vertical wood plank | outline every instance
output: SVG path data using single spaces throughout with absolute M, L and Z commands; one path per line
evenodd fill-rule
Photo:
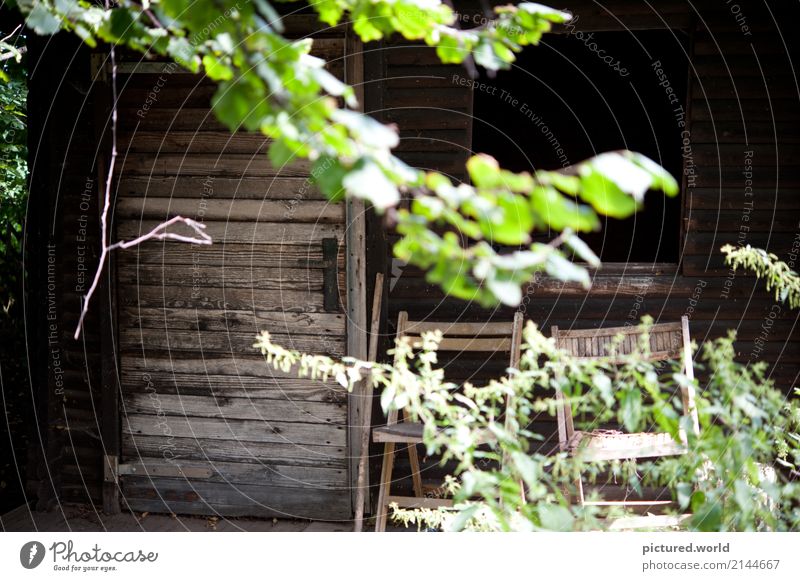
M 365 207 L 362 201 L 349 199 L 346 203 L 346 238 L 347 320 L 347 355 L 361 359 L 367 359 L 366 257 L 365 250 Z M 361 449 L 361 431 L 363 412 L 362 405 L 366 381 L 361 381 L 348 398 L 348 437 L 349 479 L 351 490 L 351 504 L 355 506 L 356 500 L 358 463 Z M 359 103 L 359 109 L 363 111 L 363 49 L 361 41 L 349 28 L 346 33 L 345 82 L 352 86 Z
M 685 374 L 689 383 L 682 391 L 682 395 L 684 408 L 684 413 L 690 415 L 692 422 L 692 426 L 695 434 L 699 434 L 699 420 L 695 402 L 694 386 L 690 383 L 694 381 L 693 362 L 691 348 L 691 342 L 688 317 L 685 315 L 681 318 L 683 341 L 683 356 L 684 360 Z
M 116 325 L 114 287 L 115 263 L 109 258 L 108 263 L 98 265 L 106 270 L 101 277 L 95 294 L 93 308 L 97 309 L 100 335 L 101 387 L 101 436 L 103 448 L 103 477 L 102 492 L 103 510 L 110 515 L 120 513 L 118 470 L 120 447 L 120 422 L 118 404 L 118 372 L 116 362 L 114 329 Z M 112 145 L 110 137 L 110 112 L 113 105 L 110 81 L 107 70 L 110 66 L 104 53 L 91 54 L 91 68 L 93 83 L 95 119 L 95 134 L 100 146 L 101 157 L 97 160 L 97 181 L 98 211 L 102 212 L 105 200 L 105 186 L 109 164 L 104 156 L 110 155 Z M 109 240 L 112 234 L 108 231 Z
M 685 110 L 685 118 L 687 135 L 692 136 L 692 109 L 694 80 L 698 73 L 695 67 L 695 45 L 697 30 L 697 15 L 693 10 L 689 15 L 690 22 L 687 55 L 687 59 L 689 63 L 687 74 Z M 692 197 L 688 188 L 689 179 L 687 171 L 689 159 L 684 157 L 683 162 L 680 191 L 682 197 L 679 241 L 682 246 L 679 250 L 680 271 L 686 275 L 683 258 L 685 253 L 685 243 L 689 229 L 688 224 Z
M 371 419 L 373 391 L 374 384 L 370 377 L 365 383 L 366 387 L 362 409 L 363 424 L 361 434 L 361 442 L 357 478 L 357 488 L 355 512 L 355 521 L 354 532 L 361 532 L 363 528 L 363 522 L 366 492 L 369 485 L 369 442 L 371 430 Z M 371 316 L 371 322 L 369 342 L 369 360 L 374 362 L 377 358 L 378 342 L 381 319 L 381 305 L 383 293 L 383 283 L 384 277 L 382 273 L 377 273 L 373 293 L 373 302 Z

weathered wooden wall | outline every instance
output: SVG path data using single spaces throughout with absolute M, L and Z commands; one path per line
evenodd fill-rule
M 215 242 L 211 247 L 152 241 L 116 256 L 111 268 L 112 288 L 96 297 L 81 342 L 71 337 L 98 256 L 98 204 L 108 153 L 106 103 L 109 94 L 108 67 L 70 38 L 58 38 L 49 48 L 34 46 L 30 54 L 39 62 L 31 74 L 31 134 L 42 138 L 32 141 L 32 213 L 29 219 L 31 276 L 31 337 L 37 337 L 32 368 L 38 391 L 43 452 L 29 486 L 46 506 L 61 501 L 100 501 L 103 484 L 103 456 L 120 453 L 122 507 L 162 512 L 336 519 L 351 515 L 347 395 L 336 384 L 300 379 L 271 370 L 253 346 L 257 332 L 268 329 L 282 345 L 338 356 L 346 354 L 345 207 L 327 202 L 309 181 L 309 165 L 301 162 L 275 171 L 268 163 L 264 137 L 230 132 L 215 121 L 209 105 L 212 84 L 166 63 L 119 58 L 119 156 L 115 175 L 111 227 L 115 240 L 136 237 L 164 219 L 179 214 L 204 223 Z M 288 33 L 299 37 L 315 31 L 315 53 L 329 61 L 332 73 L 344 76 L 345 37 L 343 28 L 319 30 L 313 18 L 299 16 L 287 21 Z M 108 403 L 119 397 L 121 450 L 109 449 L 104 418 L 103 384 L 109 384 Z M 103 365 L 120 374 L 101 381 Z M 100 342 L 99 318 L 108 324 L 105 340 Z

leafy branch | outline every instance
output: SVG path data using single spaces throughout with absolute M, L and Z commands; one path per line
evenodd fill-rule
M 148 240 L 166 240 L 170 239 L 184 242 L 204 245 L 211 244 L 212 240 L 204 231 L 205 225 L 190 219 L 176 216 L 158 225 L 148 232 L 130 241 L 119 241 L 113 244 L 109 244 L 108 217 L 111 205 L 111 190 L 114 177 L 115 164 L 118 156 L 117 141 L 117 125 L 118 121 L 117 100 L 118 95 L 117 84 L 117 70 L 115 49 L 113 45 L 109 48 L 109 56 L 111 67 L 112 108 L 111 113 L 111 154 L 105 182 L 103 209 L 100 217 L 101 231 L 101 253 L 92 283 L 86 294 L 83 298 L 81 310 L 74 334 L 76 341 L 80 336 L 84 320 L 87 315 L 92 297 L 99 283 L 110 252 L 116 249 L 125 249 L 130 248 Z M 196 233 L 197 237 L 187 236 L 167 231 L 168 227 L 177 223 L 184 223 Z
M 154 0 L 143 2 L 124 0 L 107 9 L 75 0 L 19 0 L 18 5 L 27 18 L 27 25 L 40 34 L 52 34 L 61 29 L 71 30 L 92 47 L 99 41 L 126 45 L 149 56 L 166 55 L 194 73 L 202 70 L 219 85 L 211 101 L 216 116 L 231 130 L 259 131 L 271 139 L 268 157 L 276 168 L 302 158 L 310 160 L 317 187 L 332 201 L 348 196 L 365 200 L 379 213 L 388 213 L 401 236 L 394 249 L 395 256 L 426 270 L 428 279 L 455 296 L 485 304 L 519 304 L 522 286 L 539 270 L 588 285 L 588 273 L 567 258 L 573 253 L 590 264 L 598 264 L 597 258 L 575 234 L 558 240 L 564 244 L 531 244 L 532 231 L 587 232 L 600 228 L 598 213 L 624 219 L 639 209 L 645 192 L 654 188 L 674 197 L 679 190 L 674 178 L 646 157 L 626 151 L 597 156 L 564 172 L 511 173 L 486 156 L 472 157 L 467 168 L 473 184 L 454 185 L 444 174 L 411 169 L 391 152 L 399 143 L 398 131 L 356 111 L 355 91 L 326 71 L 324 61 L 311 55 L 312 39 L 292 40 L 284 37 L 282 20 L 267 0 Z M 529 2 L 494 9 L 488 24 L 472 29 L 459 29 L 453 9 L 437 0 L 322 0 L 310 3 L 324 22 L 332 26 L 348 16 L 354 30 L 365 43 L 395 33 L 433 45 L 443 63 L 460 63 L 469 58 L 490 71 L 509 67 L 521 49 L 538 42 L 554 23 L 567 22 L 570 14 Z M 413 198 L 410 210 L 395 210 L 403 195 Z
M 787 264 L 779 259 L 776 255 L 759 248 L 754 248 L 749 245 L 736 247 L 729 245 L 724 245 L 720 250 L 726 255 L 725 262 L 735 270 L 741 267 L 751 271 L 760 279 L 765 279 L 767 291 L 774 291 L 776 300 L 789 303 L 790 308 L 800 308 L 800 276 Z

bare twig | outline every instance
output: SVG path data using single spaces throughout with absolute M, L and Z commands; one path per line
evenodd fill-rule
M 3 61 L 20 56 L 26 52 L 28 48 L 24 47 L 17 48 L 4 54 L 0 54 L 0 61 Z
M 104 206 L 100 217 L 101 227 L 101 252 L 98 265 L 92 284 L 84 298 L 80 316 L 74 335 L 76 341 L 80 336 L 83 322 L 88 312 L 90 301 L 98 285 L 109 254 L 113 250 L 130 248 L 148 240 L 175 240 L 193 244 L 208 245 L 212 243 L 211 237 L 204 231 L 205 225 L 188 218 L 176 216 L 156 226 L 149 232 L 129 241 L 120 241 L 113 244 L 108 244 L 108 215 L 111 204 L 111 190 L 116 160 L 118 155 L 117 148 L 117 72 L 115 50 L 113 44 L 110 48 L 112 101 L 111 120 L 111 156 L 107 173 L 104 192 Z M 183 223 L 196 233 L 197 237 L 188 236 L 166 231 L 168 227 L 178 223 Z
M 23 24 L 19 24 L 6 36 L 1 39 L 0 38 L 0 42 L 5 42 L 12 38 L 21 28 Z

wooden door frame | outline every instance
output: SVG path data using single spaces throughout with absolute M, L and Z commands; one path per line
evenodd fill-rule
M 365 207 L 363 200 L 349 198 L 346 202 L 345 241 L 346 249 L 346 332 L 347 342 L 346 351 L 348 356 L 364 360 L 367 358 L 366 252 L 366 230 Z M 361 452 L 361 433 L 364 414 L 364 395 L 365 382 L 361 381 L 347 396 L 347 442 L 348 478 L 350 493 L 351 508 L 354 512 L 358 462 Z M 363 43 L 348 26 L 345 33 L 345 82 L 353 87 L 359 105 L 358 109 L 364 112 L 364 72 Z

